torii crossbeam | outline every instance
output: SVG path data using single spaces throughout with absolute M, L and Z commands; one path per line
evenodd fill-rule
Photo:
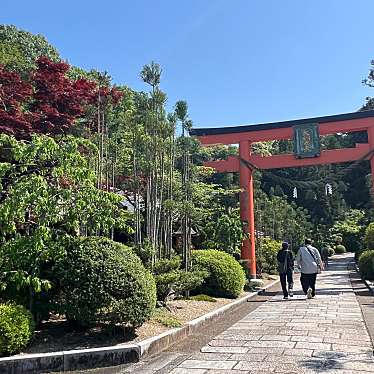
M 272 123 L 218 128 L 200 128 L 191 130 L 190 134 L 197 137 L 203 145 L 229 144 L 239 144 L 239 157 L 230 157 L 226 160 L 208 162 L 204 165 L 215 168 L 218 172 L 240 172 L 240 214 L 246 236 L 242 243 L 241 256 L 242 260 L 246 261 L 251 277 L 256 278 L 255 228 L 254 215 L 253 182 L 251 165 L 260 169 L 288 168 L 356 161 L 370 158 L 372 179 L 374 187 L 374 158 L 372 157 L 374 149 L 374 110 L 370 111 L 358 112 Z M 368 143 L 362 144 L 357 144 L 355 148 L 314 151 L 315 143 L 306 144 L 316 134 L 314 141 L 319 142 L 319 135 L 329 135 L 339 133 L 348 133 L 366 131 L 368 135 Z M 294 154 L 285 154 L 262 157 L 251 153 L 251 143 L 274 140 L 286 140 L 294 139 L 295 150 Z

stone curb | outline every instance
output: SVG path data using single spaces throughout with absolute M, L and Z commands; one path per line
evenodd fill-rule
M 182 327 L 172 329 L 154 337 L 139 342 L 139 343 L 78 350 L 73 350 L 47 353 L 18 355 L 18 356 L 0 358 L 0 374 L 36 374 L 50 372 L 61 372 L 104 367 L 121 365 L 127 363 L 137 362 L 144 356 L 156 354 L 166 349 L 171 345 L 183 339 L 196 331 L 206 324 L 215 320 L 227 312 L 234 309 L 265 290 L 277 284 L 280 280 L 276 280 L 260 290 L 251 293 L 229 304 L 223 306 L 191 321 Z
M 372 282 L 368 281 L 361 277 L 360 277 L 361 279 L 372 294 L 374 294 L 374 284 Z M 358 274 L 359 273 L 359 269 L 357 265 L 357 263 L 354 263 L 355 270 L 356 270 Z

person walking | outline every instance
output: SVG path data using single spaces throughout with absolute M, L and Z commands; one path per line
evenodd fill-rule
M 304 294 L 306 295 L 308 299 L 315 297 L 315 287 L 317 275 L 322 270 L 323 266 L 320 254 L 316 248 L 312 246 L 312 239 L 305 239 L 305 245 L 299 248 L 296 258 L 297 263 L 299 268 L 300 268 L 301 274 L 300 280 Z
M 321 255 L 321 257 L 323 264 L 323 268 L 326 269 L 327 269 L 328 263 L 328 258 L 329 252 L 327 247 L 325 246 L 323 247 L 322 247 L 320 255 Z
M 289 246 L 287 242 L 282 242 L 282 248 L 277 252 L 278 269 L 280 277 L 280 280 L 284 297 L 284 299 L 288 299 L 288 296 L 293 297 L 293 281 L 294 259 L 293 252 L 289 250 Z M 288 284 L 288 291 L 287 288 L 287 282 Z

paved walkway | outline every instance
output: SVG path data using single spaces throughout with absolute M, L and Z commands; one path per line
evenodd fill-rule
M 373 348 L 357 301 L 350 282 L 347 267 L 350 257 L 346 255 L 337 258 L 330 266 L 329 270 L 318 276 L 317 293 L 316 299 L 308 300 L 301 293 L 299 282 L 294 283 L 296 294 L 292 300 L 282 301 L 282 295 L 277 295 L 215 338 L 202 348 L 200 353 L 190 357 L 171 370 L 171 374 L 249 373 L 253 374 L 278 373 L 326 373 L 333 374 L 374 373 Z
M 244 317 L 215 337 L 198 351 L 199 346 L 186 348 L 186 343 L 192 345 L 200 340 L 187 337 L 186 341 L 155 357 L 143 360 L 139 363 L 108 371 L 100 369 L 99 373 L 132 374 L 256 374 L 278 373 L 363 374 L 374 373 L 373 349 L 360 308 L 349 278 L 348 263 L 353 259 L 352 255 L 336 256 L 329 269 L 318 276 L 316 299 L 307 300 L 301 291 L 300 282 L 295 280 L 295 298 L 284 301 L 281 293 L 264 303 L 259 300 L 248 303 L 247 308 L 253 310 L 247 314 L 243 313 Z M 374 308 L 371 300 L 365 307 Z M 252 303 L 260 305 L 254 309 Z M 187 352 L 197 352 L 192 354 Z

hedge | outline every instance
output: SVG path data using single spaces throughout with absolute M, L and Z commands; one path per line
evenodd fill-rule
M 372 280 L 374 280 L 374 250 L 369 250 L 362 252 L 360 256 L 359 257 L 358 263 L 361 276 L 365 279 Z
M 328 257 L 330 257 L 336 254 L 335 253 L 335 252 L 333 248 L 329 247 L 328 250 Z
M 197 250 L 192 252 L 192 265 L 194 269 L 207 271 L 209 275 L 205 280 L 202 286 L 197 291 L 197 292 L 219 297 L 237 298 L 243 290 L 245 282 L 245 274 L 240 264 L 230 255 L 224 252 L 216 250 Z
M 69 240 L 66 244 L 66 254 L 54 265 L 54 274 L 60 290 L 60 295 L 57 308 L 60 312 L 65 313 L 68 319 L 75 321 L 79 324 L 85 326 L 95 321 L 103 321 L 111 323 L 120 323 L 136 328 L 149 319 L 156 305 L 156 287 L 154 279 L 150 272 L 146 270 L 139 257 L 135 255 L 131 249 L 121 244 L 105 238 L 91 237 L 81 237 Z

